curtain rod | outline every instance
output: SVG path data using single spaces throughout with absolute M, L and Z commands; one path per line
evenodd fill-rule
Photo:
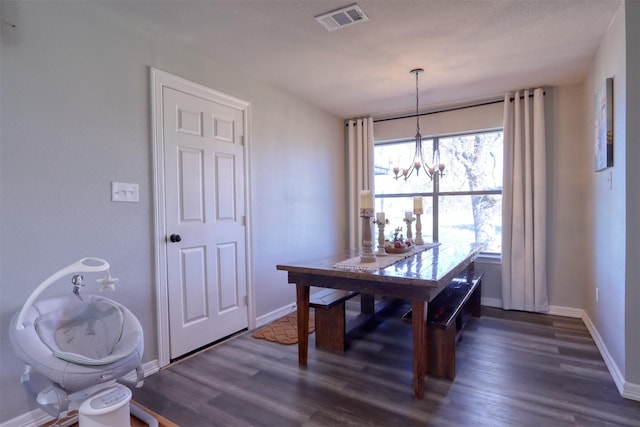
M 504 99 L 500 99 L 498 100 L 490 101 L 473 104 L 462 106 L 447 108 L 439 110 L 432 111 L 420 113 L 416 115 L 415 113 L 406 115 L 379 119 L 374 119 L 373 123 L 395 120 L 415 117 L 454 111 L 459 110 L 483 106 L 491 105 L 504 102 Z M 513 97 L 509 97 L 510 102 L 513 102 L 515 98 Z M 529 98 L 533 98 L 533 94 L 529 94 Z M 520 99 L 524 99 L 524 95 L 520 95 Z M 542 95 L 546 95 L 546 91 L 544 91 Z M 345 123 L 345 126 L 348 126 L 348 123 Z M 356 124 L 354 122 L 354 127 Z
M 505 102 L 501 99 L 497 100 L 468 105 L 456 107 L 447 108 L 439 110 L 420 113 L 416 115 L 415 113 L 407 115 L 393 117 L 380 119 L 374 119 L 374 123 L 400 119 L 409 118 L 434 114 L 459 110 L 489 105 Z
M 514 97 L 510 97 L 510 102 L 513 102 L 515 98 Z M 534 94 L 532 92 L 529 96 L 529 98 L 533 98 Z M 518 98 L 521 99 L 525 98 L 524 97 L 524 95 L 522 95 Z M 547 95 L 546 94 L 546 91 L 543 91 L 543 96 Z

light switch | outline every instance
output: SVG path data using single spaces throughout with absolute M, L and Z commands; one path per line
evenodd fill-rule
M 139 202 L 139 188 L 138 184 L 130 183 L 112 182 L 112 195 L 111 200 L 115 202 Z

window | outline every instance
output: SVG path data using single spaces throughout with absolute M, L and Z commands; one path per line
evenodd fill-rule
M 378 141 L 374 149 L 375 177 L 375 207 L 377 212 L 384 211 L 391 224 L 384 231 L 390 237 L 396 227 L 407 228 L 402 220 L 405 212 L 413 209 L 413 196 L 422 196 L 424 213 L 421 217 L 423 240 L 428 241 L 446 241 L 483 242 L 487 244 L 486 253 L 501 253 L 502 217 L 502 178 L 503 134 L 501 129 L 481 132 L 423 138 L 424 154 L 431 153 L 430 147 L 439 144 L 441 160 L 445 164 L 444 177 L 431 179 L 421 170 L 418 176 L 413 175 L 406 181 L 402 178 L 396 180 L 392 171 L 395 166 L 405 168 L 411 163 L 415 147 L 415 140 Z M 415 236 L 415 222 L 412 227 Z

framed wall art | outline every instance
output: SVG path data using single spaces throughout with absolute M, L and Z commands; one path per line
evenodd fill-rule
M 594 136 L 595 138 L 594 144 L 595 156 L 595 171 L 599 171 L 613 166 L 613 78 L 607 78 L 604 84 L 598 91 L 595 98 Z

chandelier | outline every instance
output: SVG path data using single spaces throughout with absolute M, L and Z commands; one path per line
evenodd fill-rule
M 397 166 L 393 168 L 396 180 L 402 176 L 405 181 L 415 172 L 417 177 L 422 166 L 431 180 L 435 174 L 443 177 L 445 165 L 440 160 L 440 156 L 439 149 L 437 145 L 437 140 L 435 140 L 432 161 L 431 163 L 426 162 L 423 152 L 422 143 L 422 136 L 420 133 L 419 114 L 418 109 L 419 105 L 418 88 L 418 76 L 424 72 L 424 69 L 418 68 L 410 71 L 410 73 L 415 75 L 416 83 L 416 124 L 415 147 L 415 151 L 412 164 L 407 168 L 401 170 Z

